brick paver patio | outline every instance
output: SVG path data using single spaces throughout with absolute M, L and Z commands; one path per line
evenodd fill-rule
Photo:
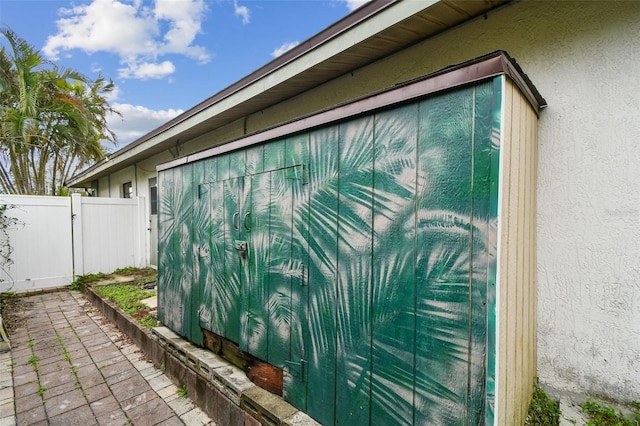
M 19 425 L 179 425 L 205 425 L 214 423 L 188 399 L 178 396 L 176 387 L 162 372 L 145 359 L 141 351 L 99 313 L 80 292 L 62 291 L 26 297 L 27 306 L 24 320 L 10 335 L 13 372 L 13 395 L 15 410 L 14 422 Z M 0 366 L 0 424 L 11 424 L 10 401 L 10 390 L 7 386 L 11 371 L 11 364 L 3 361 Z

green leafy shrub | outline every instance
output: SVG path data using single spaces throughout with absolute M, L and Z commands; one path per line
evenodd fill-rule
M 157 319 L 153 316 L 150 314 L 146 314 L 145 316 L 141 317 L 138 321 L 139 324 L 148 329 L 153 329 L 151 328 L 157 327 L 158 323 Z
M 525 421 L 525 425 L 538 426 L 542 426 L 559 425 L 561 411 L 559 406 L 559 402 L 554 400 L 547 395 L 546 392 L 536 385 L 535 384 L 532 400 L 529 409 L 527 417 Z
M 634 413 L 635 420 L 627 417 L 621 412 L 616 413 L 616 412 L 611 406 L 603 405 L 592 399 L 588 399 L 585 403 L 581 404 L 582 411 L 587 415 L 589 420 L 588 423 L 589 426 L 637 426 L 640 421 L 640 410 L 632 403 L 631 405 L 636 412 Z
M 177 395 L 182 398 L 186 398 L 188 394 L 187 386 L 183 385 L 179 387 L 178 388 L 176 392 Z
M 70 285 L 70 289 L 75 290 L 84 291 L 87 287 L 96 282 L 104 278 L 106 274 L 102 273 L 98 273 L 94 274 L 89 274 L 78 276 Z
M 132 284 L 109 284 L 111 285 L 99 286 L 94 289 L 97 293 L 113 302 L 127 314 L 136 317 L 141 311 L 145 311 L 145 316 L 148 312 L 149 307 L 140 301 L 155 295 L 155 292 L 142 289 Z

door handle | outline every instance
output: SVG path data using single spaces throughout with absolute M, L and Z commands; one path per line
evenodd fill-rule
M 239 225 L 237 222 L 238 217 L 239 215 L 239 211 L 236 211 L 233 216 L 232 222 L 233 220 L 233 226 L 236 231 L 238 231 L 240 230 Z
M 250 216 L 251 212 L 249 211 L 247 211 L 244 216 L 243 219 L 244 228 L 247 230 L 249 230 L 251 229 L 250 226 L 247 225 L 247 218 Z

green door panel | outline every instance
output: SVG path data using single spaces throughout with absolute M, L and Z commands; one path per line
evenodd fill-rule
M 191 236 L 193 257 L 193 287 L 190 293 L 191 298 L 190 321 L 190 340 L 198 345 L 202 345 L 203 337 L 200 325 L 200 313 L 205 289 L 211 286 L 212 277 L 210 267 L 210 248 L 211 221 L 209 193 L 209 185 L 205 183 L 205 162 L 198 162 L 193 164 L 192 171 L 193 186 L 194 190 L 193 199 L 194 206 L 192 216 Z
M 225 267 L 224 271 L 225 279 L 225 285 L 222 298 L 230 303 L 226 307 L 225 330 L 223 336 L 232 341 L 238 343 L 240 338 L 240 327 L 242 295 L 242 273 L 239 253 L 242 242 L 241 238 L 240 217 L 242 205 L 243 178 L 223 180 L 223 200 L 224 218 L 223 222 L 225 246 Z
M 224 187 L 223 181 L 208 183 L 207 197 L 210 208 L 210 232 L 208 265 L 206 266 L 208 277 L 203 292 L 202 300 L 199 311 L 199 322 L 201 327 L 222 336 L 226 336 L 227 308 L 232 305 L 234 294 L 227 289 L 226 272 L 226 255 L 225 222 Z
M 248 228 L 249 236 L 248 240 L 249 248 L 249 255 L 243 262 L 251 271 L 250 280 L 247 284 L 247 307 L 243 321 L 244 325 L 241 344 L 242 349 L 263 360 L 268 361 L 268 335 L 270 326 L 268 311 L 269 287 L 269 258 L 271 249 L 270 242 L 270 173 L 265 173 L 245 178 L 251 189 L 249 202 L 243 212 L 243 227 Z

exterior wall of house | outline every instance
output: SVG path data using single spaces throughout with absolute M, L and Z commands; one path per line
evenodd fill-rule
M 509 5 L 482 18 L 461 26 L 313 89 L 289 100 L 181 145 L 173 154 L 184 155 L 266 127 L 358 97 L 498 49 L 505 50 L 518 61 L 550 105 L 540 116 L 537 202 L 538 268 L 538 375 L 542 384 L 563 391 L 603 394 L 623 400 L 640 400 L 640 382 L 636 379 L 640 366 L 640 273 L 637 262 L 640 257 L 640 169 L 632 161 L 640 157 L 640 100 L 640 80 L 636 78 L 640 48 L 640 3 L 631 1 L 610 2 L 536 1 L 526 0 Z M 111 196 L 118 196 L 125 178 L 135 174 L 134 166 L 111 176 Z M 174 157 L 165 152 L 149 158 L 144 169 L 153 170 L 156 164 Z M 138 174 L 138 195 L 148 197 L 144 190 Z M 101 178 L 99 193 L 106 196 L 103 182 Z

